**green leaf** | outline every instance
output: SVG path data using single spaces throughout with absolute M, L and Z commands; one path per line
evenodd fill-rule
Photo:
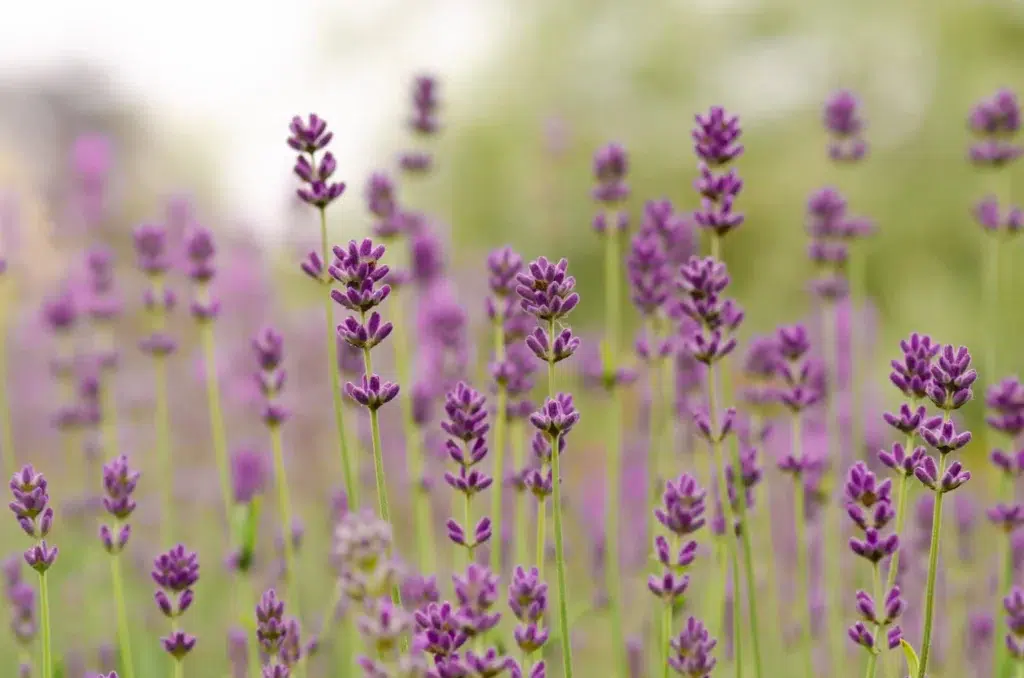
M 917 654 L 911 644 L 904 639 L 901 639 L 901 647 L 903 651 L 908 668 L 909 674 L 912 678 L 916 676 L 919 668 L 919 659 Z

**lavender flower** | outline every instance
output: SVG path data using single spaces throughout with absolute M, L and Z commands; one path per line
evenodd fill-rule
M 1010 164 L 1021 156 L 1024 150 L 1015 140 L 1021 125 L 1021 110 L 1015 94 L 1009 90 L 1003 89 L 976 104 L 969 114 L 968 126 L 978 139 L 971 147 L 969 155 L 971 161 L 978 166 L 997 168 Z
M 430 75 L 419 75 L 412 82 L 412 96 L 413 112 L 408 124 L 415 136 L 426 139 L 436 135 L 439 130 L 438 111 L 440 104 L 437 93 L 438 85 L 436 78 Z M 411 149 L 401 154 L 399 161 L 402 169 L 410 175 L 421 175 L 429 172 L 433 165 L 433 157 L 430 152 L 420 149 Z
M 711 365 L 730 354 L 736 347 L 737 341 L 733 335 L 745 316 L 742 310 L 732 299 L 722 297 L 730 281 L 725 264 L 711 257 L 703 258 L 692 257 L 681 269 L 677 286 L 682 295 L 678 305 L 678 314 L 689 321 L 682 323 L 682 338 L 685 350 L 700 362 Z
M 117 555 L 124 549 L 131 535 L 131 526 L 127 521 L 137 506 L 133 496 L 141 474 L 129 466 L 127 457 L 122 455 L 103 467 L 103 484 L 105 492 L 103 499 L 103 507 L 113 519 L 113 523 L 100 525 L 100 538 L 104 548 L 110 555 Z
M 290 135 L 287 141 L 288 145 L 299 154 L 296 158 L 293 172 L 304 185 L 296 190 L 300 200 L 321 209 L 325 208 L 342 195 L 346 187 L 344 183 L 331 180 L 337 168 L 336 160 L 331 152 L 325 150 L 333 137 L 333 133 L 328 131 L 326 121 L 311 112 L 304 121 L 300 116 L 293 117 L 289 127 Z M 318 159 L 317 154 L 322 151 L 322 155 Z
M 199 563 L 197 554 L 186 549 L 184 545 L 180 544 L 154 559 L 151 577 L 159 588 L 155 595 L 156 604 L 162 613 L 172 621 L 171 633 L 162 639 L 164 650 L 173 657 L 175 662 L 180 662 L 189 654 L 196 644 L 196 637 L 178 629 L 177 621 L 191 605 L 194 599 L 193 587 L 199 579 Z
M 832 95 L 825 103 L 823 115 L 824 125 L 832 137 L 828 147 L 829 157 L 836 162 L 852 163 L 862 160 L 867 152 L 867 145 L 862 136 L 864 124 L 860 114 L 860 103 L 854 94 L 847 90 L 840 90 Z
M 730 115 L 720 107 L 712 107 L 705 116 L 695 115 L 696 127 L 692 133 L 694 148 L 700 162 L 699 167 L 700 176 L 693 185 L 701 197 L 701 206 L 692 216 L 698 226 L 714 233 L 715 241 L 743 224 L 744 215 L 734 211 L 734 203 L 744 184 L 734 169 L 720 171 L 743 154 L 744 147 L 738 142 L 742 132 L 738 117 Z
M 475 495 L 491 486 L 493 479 L 477 467 L 486 458 L 488 451 L 486 435 L 490 428 L 486 420 L 487 414 L 485 397 L 464 383 L 460 381 L 453 391 L 446 395 L 445 409 L 448 419 L 441 423 L 441 427 L 450 437 L 445 443 L 448 456 L 460 467 L 457 473 L 445 472 L 445 479 L 449 486 L 464 495 L 465 518 L 462 524 L 452 518 L 447 521 L 448 536 L 454 543 L 465 547 L 470 561 L 475 549 L 491 539 L 491 519 L 485 516 L 478 521 L 471 537 L 465 531 L 470 528 L 471 500 Z
M 672 640 L 671 647 L 673 654 L 669 659 L 669 665 L 678 674 L 687 678 L 708 678 L 716 665 L 716 660 L 712 654 L 717 644 L 703 624 L 694 617 L 689 617 L 682 632 Z

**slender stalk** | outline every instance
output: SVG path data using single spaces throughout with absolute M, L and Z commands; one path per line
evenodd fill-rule
M 131 649 L 130 632 L 128 621 L 120 559 L 119 554 L 110 556 L 112 584 L 115 601 L 118 629 L 118 640 L 121 659 L 121 666 L 125 678 L 134 678 L 135 674 L 133 658 Z
M 102 430 L 105 451 L 108 458 L 113 458 L 117 456 L 119 448 L 119 435 L 117 405 L 115 378 L 115 371 L 107 368 L 104 372 L 100 385 L 100 391 L 99 395 L 101 404 Z
M 463 495 L 463 523 L 468 531 L 472 528 L 472 516 L 471 495 L 467 493 Z M 466 568 L 474 562 L 474 558 L 475 544 L 467 546 L 463 550 Z
M 494 481 L 491 494 L 492 502 L 490 515 L 493 522 L 493 532 L 495 536 L 490 550 L 492 571 L 500 574 L 502 565 L 502 550 L 503 538 L 502 533 L 504 476 L 507 420 L 507 389 L 503 383 L 498 383 L 496 415 L 493 441 L 494 449 Z M 500 300 L 495 305 L 497 309 L 494 320 L 493 339 L 495 360 L 500 363 L 505 360 L 504 300 Z
M 876 666 L 880 652 L 878 645 L 880 641 L 879 636 L 881 625 L 877 624 L 875 634 L 875 643 L 876 647 L 872 648 L 870 654 L 865 674 L 866 678 L 873 678 L 876 671 Z M 875 603 L 879 604 L 882 600 L 885 594 L 881 589 L 879 563 L 874 563 L 872 569 L 872 589 Z
M 420 433 L 414 418 L 411 390 L 412 379 L 409 361 L 409 351 L 408 338 L 404 331 L 405 322 L 398 322 L 393 324 L 391 339 L 393 343 L 396 374 L 399 384 L 407 390 L 407 394 L 399 394 L 406 451 L 407 474 L 411 487 L 413 508 L 416 524 L 415 537 L 416 561 L 424 573 L 435 572 L 436 565 L 435 543 L 429 496 L 422 484 L 424 468 L 424 458 Z M 392 304 L 397 304 L 399 315 L 403 315 L 402 294 L 392 294 Z
M 246 632 L 247 638 L 246 646 L 248 659 L 248 668 L 252 678 L 257 678 L 261 675 L 260 660 L 258 645 L 254 640 L 256 636 L 257 623 L 255 617 L 255 605 L 254 601 L 258 600 L 254 590 L 250 573 L 239 571 L 236 577 L 236 600 L 243 609 L 239 614 L 242 625 Z
M 995 383 L 998 366 L 997 343 L 997 335 L 1000 327 L 999 304 L 1000 282 L 1000 251 L 1002 243 L 998 234 L 985 232 L 984 255 L 986 262 L 983 283 L 983 297 L 985 301 L 986 325 L 986 340 L 984 344 L 984 360 L 985 374 L 990 383 Z
M 774 632 L 785 626 L 779 616 L 781 612 L 779 604 L 778 579 L 775 554 L 764 559 L 767 585 L 767 611 L 768 619 L 776 619 L 780 622 L 769 626 L 768 646 L 773 649 L 781 646 L 781 638 Z M 772 491 L 775 485 L 773 476 L 777 476 L 777 471 L 772 465 L 766 468 L 766 476 L 761 485 L 764 493 L 761 510 L 752 522 L 757 524 L 756 534 L 764 535 L 765 542 L 774 550 L 774 545 L 780 543 L 776 535 L 777 527 L 772 519 Z M 754 434 L 756 443 L 762 443 L 761 434 L 763 423 L 761 416 L 755 412 L 751 416 L 751 430 Z
M 379 511 L 381 518 L 390 524 L 390 516 L 384 468 L 383 464 L 381 439 L 378 412 L 370 408 L 370 414 L 372 446 L 372 452 L 374 461 L 375 477 Z M 364 347 L 362 351 L 366 378 L 368 379 L 374 374 L 370 349 Z M 365 315 L 364 313 L 363 321 L 365 324 Z
M 330 295 L 330 285 L 326 284 L 326 288 L 322 294 L 327 326 L 327 356 L 334 415 L 338 439 L 338 444 L 342 465 L 344 484 L 349 505 L 353 510 L 359 507 L 358 487 L 353 469 L 347 432 L 345 423 L 339 372 L 337 341 L 337 330 L 334 320 L 334 305 Z M 326 208 L 319 208 L 321 236 L 321 255 L 324 268 L 328 266 L 329 249 L 327 231 Z M 325 275 L 325 283 L 330 279 Z
M 712 453 L 719 472 L 717 472 L 719 497 L 723 512 L 724 526 L 723 542 L 731 571 L 733 590 L 733 614 L 732 619 L 734 651 L 737 677 L 743 676 L 743 661 L 741 648 L 742 640 L 741 628 L 742 616 L 742 593 L 740 582 L 738 551 L 734 533 L 735 521 L 729 496 L 726 475 L 728 465 L 721 441 L 717 440 L 719 403 L 717 382 L 719 370 L 713 363 L 709 368 L 708 377 L 708 416 L 710 428 L 712 432 Z
M 268 429 L 270 434 L 275 478 L 277 489 L 278 509 L 283 531 L 283 547 L 285 563 L 285 570 L 283 581 L 290 609 L 294 611 L 294 616 L 299 617 L 299 597 L 293 585 L 296 574 L 296 559 L 292 535 L 293 517 L 283 452 L 283 442 L 280 424 L 269 424 Z
M 737 487 L 738 521 L 741 541 L 742 561 L 747 592 L 747 599 L 754 665 L 754 671 L 756 678 L 760 678 L 763 674 L 759 635 L 759 619 L 757 609 L 757 590 L 753 562 L 753 551 L 750 533 L 750 524 L 747 519 L 746 502 L 744 493 L 741 487 Z M 733 467 L 736 475 L 736 484 L 740 483 L 741 464 L 738 441 L 734 441 L 731 445 Z M 737 587 L 734 598 L 734 610 L 737 615 L 741 612 L 740 594 Z M 730 537 L 730 533 L 727 526 L 726 537 Z M 729 503 L 727 498 L 723 503 Z
M 559 436 L 555 435 L 552 441 L 553 501 L 554 533 L 559 609 L 559 623 L 564 678 L 572 678 L 573 672 L 572 668 L 571 639 L 569 633 L 569 627 L 566 571 L 563 540 L 562 511 L 559 440 Z M 617 552 L 611 555 L 617 556 Z
M 806 524 L 806 488 L 803 476 L 798 474 L 794 479 L 797 485 L 794 494 L 794 518 L 796 531 L 797 579 L 799 615 L 801 620 L 801 630 L 800 651 L 804 665 L 804 678 L 814 678 L 811 635 L 810 584 L 807 548 L 808 544 Z M 795 414 L 792 419 L 792 456 L 796 459 L 802 459 L 802 422 L 799 414 Z
M 230 530 L 232 503 L 227 445 L 219 382 L 216 373 L 216 359 L 215 340 L 212 319 L 199 320 L 202 347 L 204 355 L 206 391 L 212 444 L 219 478 L 226 527 Z M 200 293 L 205 295 L 207 286 L 204 284 Z
M 42 678 L 54 678 L 54 667 L 52 645 L 52 638 L 49 593 L 48 579 L 45 572 L 40 572 L 39 577 L 40 607 L 40 623 L 42 639 Z
M 572 666 L 571 641 L 569 633 L 569 623 L 566 569 L 563 539 L 560 452 L 560 435 L 553 435 L 550 441 L 552 466 L 554 534 L 559 613 L 559 626 L 564 678 L 572 678 L 573 673 Z M 553 360 L 548 362 L 548 385 L 549 397 L 554 398 L 556 394 L 555 365 Z M 553 320 L 548 322 L 549 346 L 554 346 L 555 334 L 555 325 Z M 618 558 L 618 550 L 609 553 L 613 561 Z
M 5 475 L 4 477 L 9 477 L 14 474 L 16 460 L 10 406 L 8 396 L 8 354 L 7 345 L 8 337 L 7 314 L 7 289 L 2 289 L 4 307 L 0 321 L 0 446 L 0 467 Z M 0 288 L 7 288 L 9 284 L 6 275 L 0 281 Z
M 993 644 L 993 668 L 998 667 L 998 671 L 995 675 L 1001 678 L 1008 676 L 1010 656 L 1005 649 L 1005 644 L 997 640 L 1003 636 L 1004 620 L 1004 612 L 1002 604 L 1002 597 L 1010 588 L 1013 582 L 1014 572 L 1013 556 L 1008 534 L 999 534 L 996 538 L 996 544 L 995 548 L 997 567 L 997 589 L 995 598 L 996 610 L 994 617 L 994 629 L 993 638 L 997 639 Z M 1005 503 L 1012 500 L 1012 485 L 1007 476 L 1003 475 L 1000 480 L 998 502 Z
M 841 664 L 844 653 L 843 634 L 838 631 L 843 628 L 842 581 L 841 558 L 846 532 L 843 521 L 841 503 L 830 496 L 825 507 L 825 517 L 826 535 L 832 535 L 841 543 L 826 545 L 823 550 L 824 574 L 826 584 L 829 653 L 835 669 Z M 838 364 L 836 334 L 836 309 L 834 303 L 826 302 L 823 309 L 822 326 L 822 346 L 831 393 L 827 399 L 826 436 L 827 443 L 826 456 L 830 463 L 827 489 L 831 493 L 840 485 L 837 481 L 842 457 L 842 448 L 839 436 L 838 387 Z
M 169 406 L 169 396 L 166 355 L 156 354 L 154 358 L 156 390 L 155 397 L 155 423 L 157 443 L 157 460 L 162 478 L 160 483 L 161 501 L 161 511 L 160 532 L 162 543 L 166 545 L 172 544 L 175 537 L 173 507 L 173 497 L 174 491 L 173 468 L 171 461 L 171 440 Z
M 538 504 L 536 522 L 536 559 L 539 575 L 543 578 L 544 568 L 546 561 L 546 498 L 538 498 Z
M 617 383 L 610 386 L 607 422 L 607 442 L 606 461 L 607 491 L 605 529 L 606 537 L 605 561 L 606 586 L 610 617 L 614 663 L 617 674 L 623 678 L 628 675 L 628 659 L 623 628 L 621 604 L 620 539 L 621 493 L 621 464 L 623 425 L 623 394 Z M 622 237 L 615 226 L 615 214 L 609 214 L 607 220 L 608 228 L 605 234 L 605 321 L 605 369 L 613 374 L 617 369 L 619 357 L 618 338 L 621 326 Z
M 665 601 L 663 607 L 661 617 L 660 642 L 661 644 L 662 678 L 669 678 L 671 669 L 669 662 L 671 654 L 671 641 L 673 614 L 672 603 Z
M 896 534 L 902 537 L 906 518 L 906 507 L 910 484 L 910 476 L 902 474 L 897 488 L 896 525 Z M 888 574 L 886 580 L 885 593 L 893 587 L 898 573 L 901 552 L 899 548 L 891 557 Z M 914 443 L 914 436 L 913 433 L 906 435 L 905 448 L 907 455 L 911 453 Z
M 516 532 L 514 552 L 515 556 L 515 563 L 519 564 L 528 562 L 528 499 L 527 492 L 523 490 L 517 492 L 515 499 L 515 528 Z M 517 419 L 510 422 L 509 429 L 513 459 L 513 465 L 517 473 L 522 471 L 525 467 L 526 457 L 525 436 L 522 420 Z
M 926 586 L 925 599 L 924 627 L 922 641 L 919 668 L 917 678 L 925 678 L 927 666 L 930 655 L 933 626 L 933 617 L 935 598 L 935 588 L 941 533 L 942 507 L 944 494 L 936 491 L 934 501 L 929 558 L 929 567 Z M 946 465 L 945 455 L 940 454 L 938 476 L 941 479 L 945 471 Z

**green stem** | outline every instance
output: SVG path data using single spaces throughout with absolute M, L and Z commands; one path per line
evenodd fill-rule
M 850 284 L 850 342 L 852 358 L 851 373 L 851 396 L 852 430 L 851 448 L 855 457 L 859 455 L 864 446 L 863 414 L 862 409 L 863 383 L 867 368 L 866 334 L 863 321 L 853 315 L 859 309 L 867 311 L 867 258 L 865 250 L 867 243 L 861 241 L 850 248 L 850 258 L 848 267 Z
M 881 631 L 881 624 L 877 624 L 875 628 L 875 647 L 871 649 L 869 658 L 865 674 L 866 678 L 872 678 L 875 676 L 876 666 L 880 652 L 879 646 L 880 642 L 879 635 Z M 880 580 L 879 563 L 874 563 L 872 569 L 872 594 L 876 605 L 880 605 L 885 595 L 880 589 L 881 585 Z
M 173 497 L 174 491 L 173 468 L 171 460 L 171 443 L 167 365 L 167 355 L 158 354 L 154 356 L 155 368 L 156 396 L 155 409 L 155 423 L 157 443 L 157 459 L 162 479 L 160 483 L 161 505 L 160 535 L 163 544 L 168 546 L 173 543 L 175 536 L 173 508 Z
M 554 534 L 559 613 L 559 625 L 564 678 L 572 678 L 573 673 L 572 666 L 571 641 L 569 630 L 567 583 L 563 538 L 560 454 L 560 436 L 557 434 L 551 437 L 551 459 L 552 469 Z M 555 398 L 555 361 L 548 360 L 548 389 L 550 398 Z M 555 334 L 555 323 L 550 319 L 548 329 L 549 346 L 554 346 Z M 618 558 L 618 550 L 609 553 L 611 560 Z
M 563 539 L 561 495 L 559 438 L 557 434 L 552 440 L 553 504 L 555 550 L 559 608 L 559 623 L 564 678 L 572 678 L 573 673 L 572 669 L 571 640 L 569 633 L 569 622 L 567 596 L 567 586 Z M 610 556 L 617 557 L 617 551 Z
M 502 522 L 503 514 L 504 462 L 506 443 L 507 413 L 507 391 L 504 384 L 498 383 L 496 416 L 493 442 L 494 456 L 491 516 L 494 537 L 490 551 L 492 572 L 500 573 L 502 566 Z M 493 338 L 495 360 L 500 363 L 505 359 L 504 322 L 504 300 L 498 300 L 494 323 Z
M 240 605 L 243 609 L 240 614 L 242 626 L 247 631 L 247 640 L 246 644 L 248 660 L 248 669 L 253 678 L 258 678 L 261 674 L 259 651 L 257 642 L 255 642 L 257 625 L 255 617 L 255 609 L 258 599 L 253 588 L 252 579 L 248 572 L 238 572 L 236 579 L 237 583 L 236 596 Z
M 669 678 L 671 669 L 669 662 L 671 655 L 671 640 L 673 615 L 671 602 L 664 602 L 661 617 L 661 627 L 660 632 L 661 646 L 662 674 L 663 678 Z
M 39 575 L 40 609 L 40 623 L 42 638 L 42 678 L 53 678 L 54 672 L 49 593 L 48 579 L 42 571 Z
M 822 346 L 831 392 L 827 398 L 826 437 L 826 458 L 830 460 L 826 489 L 830 494 L 825 507 L 825 534 L 834 536 L 841 543 L 830 545 L 823 549 L 824 570 L 826 589 L 826 604 L 828 624 L 829 652 L 834 668 L 838 669 L 843 660 L 844 652 L 843 634 L 839 630 L 844 628 L 842 593 L 844 589 L 842 584 L 841 555 L 845 546 L 846 531 L 843 523 L 841 503 L 831 496 L 839 485 L 837 481 L 841 462 L 843 458 L 839 435 L 838 386 L 838 370 L 836 331 L 836 309 L 834 303 L 826 302 L 823 309 L 822 326 Z
M 514 552 L 516 564 L 528 563 L 528 506 L 528 493 L 525 489 L 516 492 L 515 503 L 515 528 L 516 532 Z M 509 431 L 510 435 L 514 469 L 518 474 L 525 468 L 526 458 L 525 436 L 522 420 L 517 419 L 510 422 Z
M 226 528 L 230 531 L 232 508 L 232 498 L 226 437 L 219 382 L 216 372 L 215 338 L 211 319 L 199 320 L 202 347 L 204 355 L 206 386 L 211 438 L 220 484 Z M 199 292 L 205 296 L 207 292 L 205 283 Z
M 776 569 L 776 559 L 774 555 L 764 559 L 767 588 L 767 609 L 768 619 L 776 619 L 778 623 L 769 625 L 768 645 L 773 651 L 780 647 L 782 642 L 779 630 L 785 626 L 779 616 L 781 614 L 778 589 L 778 577 Z M 762 535 L 770 550 L 774 550 L 774 545 L 780 543 L 775 533 L 777 528 L 772 517 L 772 492 L 776 485 L 774 481 L 778 473 L 774 466 L 769 466 L 766 470 L 766 476 L 762 484 L 764 496 L 761 501 L 762 508 L 752 522 L 757 524 L 756 534 Z M 759 437 L 763 424 L 761 416 L 755 412 L 751 416 L 751 429 Z M 764 442 L 757 436 L 754 443 L 759 444 Z
M 124 678 L 134 678 L 135 673 L 130 638 L 130 628 L 128 622 L 123 580 L 119 555 L 115 554 L 111 556 L 111 572 L 117 619 L 119 648 L 121 657 L 121 668 L 124 673 Z
M 334 321 L 334 304 L 330 294 L 329 276 L 325 273 L 326 288 L 322 294 L 327 328 L 327 357 L 334 414 L 346 493 L 349 506 L 353 511 L 359 507 L 358 487 L 353 469 L 346 426 L 345 424 L 339 370 L 337 339 L 337 328 Z M 322 264 L 326 271 L 329 260 L 329 251 L 327 231 L 326 208 L 320 208 L 321 250 Z
M 614 668 L 621 678 L 628 675 L 628 659 L 623 628 L 621 604 L 620 539 L 621 491 L 621 464 L 623 426 L 623 408 L 622 389 L 611 380 L 608 407 L 606 463 L 607 486 L 605 529 L 606 540 L 605 557 L 606 590 L 608 598 Z M 614 376 L 617 370 L 619 357 L 618 337 L 621 329 L 622 238 L 616 227 L 616 215 L 608 212 L 606 221 L 608 228 L 605 234 L 605 317 L 606 321 L 604 367 L 607 374 Z
M 902 538 L 906 516 L 906 506 L 910 484 L 910 476 L 901 473 L 897 491 L 897 502 L 895 519 L 896 523 L 896 534 Z M 897 549 L 890 560 L 884 593 L 891 589 L 895 584 L 899 566 L 901 550 Z M 905 450 L 908 455 L 912 453 L 914 442 L 914 435 L 912 433 L 907 435 L 905 443 Z
M 467 531 L 471 534 L 473 529 L 472 524 L 472 516 L 471 495 L 467 493 L 463 495 L 463 523 Z M 467 567 L 474 562 L 474 557 L 475 543 L 466 545 L 464 549 L 465 566 Z
M 105 451 L 108 458 L 114 458 L 118 455 L 119 447 L 119 436 L 115 373 L 111 368 L 104 371 L 100 387 L 102 430 Z
M 546 559 L 546 498 L 538 498 L 536 533 L 536 559 L 539 575 L 541 578 L 543 576 Z M 543 473 L 545 469 L 542 467 L 541 472 Z
M 996 676 L 1002 678 L 1009 675 L 1009 653 L 1005 651 L 1005 644 L 997 640 L 1003 637 L 1004 617 L 1002 598 L 1009 590 L 1013 582 L 1014 569 L 1012 551 L 1010 546 L 1008 534 L 999 534 L 996 538 L 996 544 L 995 548 L 997 565 L 998 585 L 995 598 L 996 606 L 996 612 L 993 618 L 995 627 L 993 636 L 996 640 L 993 644 L 994 653 L 992 667 L 999 667 Z M 1012 498 L 1012 485 L 1007 476 L 1003 475 L 1000 480 L 998 503 L 1008 503 Z
M 422 572 L 431 574 L 436 568 L 435 543 L 429 495 L 422 486 L 424 467 L 424 459 L 420 432 L 414 417 L 412 395 L 412 380 L 409 359 L 409 347 L 407 337 L 404 331 L 405 322 L 395 322 L 391 337 L 393 343 L 396 374 L 399 383 L 407 392 L 400 394 L 400 401 L 406 449 L 407 474 L 411 486 L 413 509 L 417 527 L 415 536 L 416 560 Z M 392 304 L 397 304 L 400 318 L 405 318 L 402 294 L 392 294 Z
M 716 364 L 711 364 L 707 376 L 708 387 L 708 417 L 712 440 L 712 449 L 714 461 L 718 468 L 717 474 L 720 503 L 723 511 L 724 527 L 723 539 L 732 575 L 733 595 L 733 634 L 734 652 L 736 663 L 736 676 L 743 676 L 743 666 L 741 646 L 742 640 L 741 628 L 742 618 L 742 590 L 740 584 L 739 561 L 735 536 L 735 520 L 729 496 L 726 476 L 728 464 L 721 441 L 717 439 L 719 402 L 717 382 L 719 374 Z M 722 576 L 729 576 L 727 572 Z
M 999 329 L 1000 257 L 1000 251 L 1002 243 L 997 233 L 983 233 L 983 237 L 987 238 L 985 242 L 985 256 L 987 260 L 985 268 L 983 295 L 986 305 L 986 340 L 984 344 L 984 373 L 989 383 L 995 383 L 998 366 L 997 345 L 997 336 Z
M 277 488 L 278 509 L 283 531 L 283 547 L 285 563 L 283 581 L 290 610 L 296 618 L 300 618 L 300 603 L 297 591 L 297 586 L 293 586 L 297 575 L 292 530 L 293 522 L 292 509 L 284 459 L 282 434 L 280 424 L 272 424 L 268 426 L 271 440 L 273 462 Z
M 929 555 L 929 568 L 927 578 L 925 598 L 924 626 L 919 667 L 917 678 L 925 678 L 928 661 L 930 655 L 935 595 L 935 586 L 937 571 L 941 532 L 942 508 L 944 493 L 936 491 L 935 495 L 932 522 L 931 539 Z M 937 476 L 940 480 L 945 472 L 946 464 L 946 455 L 940 454 L 939 467 Z
M 738 521 L 741 541 L 741 548 L 749 614 L 749 622 L 754 664 L 754 670 L 756 678 L 762 678 L 762 663 L 759 634 L 759 618 L 757 608 L 757 591 L 753 561 L 753 551 L 750 533 L 750 525 L 747 519 L 745 492 L 741 488 L 737 488 Z M 738 484 L 741 465 L 738 441 L 732 441 L 737 444 L 730 445 L 732 453 L 732 463 L 736 473 Z M 737 615 L 741 612 L 740 596 L 737 588 L 734 598 L 734 610 Z M 730 533 L 727 528 L 727 538 Z
M 795 489 L 794 516 L 796 533 L 798 602 L 801 624 L 800 650 L 804 665 L 804 678 L 814 678 L 811 635 L 810 586 L 807 549 L 808 545 L 806 522 L 806 487 L 802 475 L 797 474 L 794 479 L 797 485 Z M 792 457 L 799 460 L 803 458 L 802 445 L 802 422 L 799 414 L 795 414 L 792 419 Z

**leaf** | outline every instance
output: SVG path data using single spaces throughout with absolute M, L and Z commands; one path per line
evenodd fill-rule
M 903 651 L 908 668 L 909 675 L 913 678 L 917 675 L 919 667 L 919 659 L 917 653 L 909 642 L 905 639 L 901 639 L 901 647 Z

